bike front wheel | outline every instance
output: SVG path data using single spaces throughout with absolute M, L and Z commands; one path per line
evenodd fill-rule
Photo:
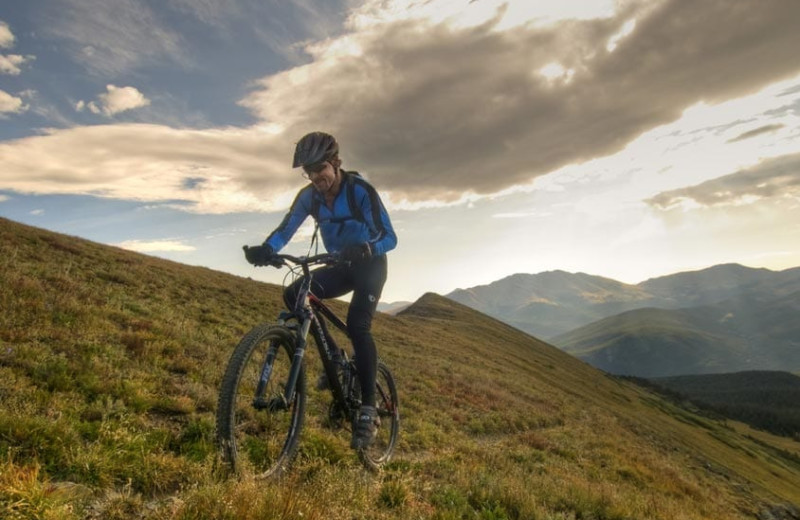
M 223 458 L 235 472 L 250 472 L 258 477 L 277 476 L 287 468 L 295 456 L 303 424 L 306 398 L 305 369 L 301 367 L 295 386 L 292 399 L 287 402 L 284 397 L 294 354 L 295 339 L 291 330 L 283 326 L 261 325 L 251 330 L 238 344 L 231 357 L 221 385 L 217 412 L 217 435 Z
M 377 471 L 389 461 L 394 450 L 398 435 L 400 424 L 399 408 L 397 392 L 395 382 L 390 370 L 383 362 L 379 362 L 376 376 L 376 407 L 381 423 L 377 430 L 376 437 L 369 447 L 358 452 L 360 458 L 365 467 L 373 471 Z

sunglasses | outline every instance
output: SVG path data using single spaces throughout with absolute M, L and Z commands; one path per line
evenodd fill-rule
M 309 178 L 313 175 L 318 174 L 324 170 L 329 163 L 326 160 L 321 162 L 307 165 L 303 165 L 303 171 L 304 169 L 303 177 Z

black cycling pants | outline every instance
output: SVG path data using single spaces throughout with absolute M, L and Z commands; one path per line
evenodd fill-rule
M 375 343 L 371 333 L 371 325 L 387 276 L 387 262 L 386 255 L 380 255 L 353 266 L 342 265 L 326 266 L 313 271 L 311 292 L 319 298 L 324 299 L 340 297 L 352 291 L 353 293 L 348 311 L 346 322 L 348 333 L 353 344 L 356 365 L 359 375 L 363 405 L 375 406 L 375 388 L 378 356 Z M 289 308 L 294 308 L 302 278 L 292 283 L 284 292 L 284 300 Z

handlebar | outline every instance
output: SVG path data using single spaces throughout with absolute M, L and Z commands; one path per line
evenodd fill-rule
M 270 266 L 278 268 L 286 266 L 293 267 L 301 267 L 304 272 L 309 270 L 310 266 L 325 264 L 331 265 L 341 263 L 344 261 L 340 253 L 326 253 L 308 256 L 296 256 L 288 254 L 272 254 L 267 258 L 255 259 L 249 254 L 251 250 L 259 248 L 261 246 L 243 246 L 245 255 L 250 263 L 256 266 Z
M 322 254 L 307 256 L 299 256 L 299 257 L 287 254 L 274 254 L 273 257 L 281 260 L 284 265 L 289 263 L 301 266 L 310 266 L 322 264 L 334 264 L 342 261 L 339 254 L 331 253 L 324 253 Z

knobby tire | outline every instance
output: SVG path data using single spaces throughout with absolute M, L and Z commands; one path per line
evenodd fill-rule
M 390 370 L 383 362 L 379 362 L 376 377 L 376 406 L 381 423 L 377 431 L 376 438 L 369 447 L 358 451 L 359 458 L 364 466 L 371 471 L 378 471 L 390 460 L 396 443 L 400 424 L 398 397 L 395 382 Z
M 249 472 L 258 477 L 277 477 L 288 468 L 296 454 L 303 425 L 306 400 L 306 381 L 305 368 L 301 369 L 296 385 L 294 398 L 284 410 L 257 409 L 253 404 L 253 397 L 270 345 L 277 345 L 277 355 L 271 368 L 271 375 L 264 397 L 264 401 L 279 400 L 284 391 L 294 354 L 295 336 L 287 327 L 276 325 L 259 325 L 246 334 L 235 349 L 230 359 L 221 385 L 217 413 L 217 435 L 223 459 L 236 473 Z

